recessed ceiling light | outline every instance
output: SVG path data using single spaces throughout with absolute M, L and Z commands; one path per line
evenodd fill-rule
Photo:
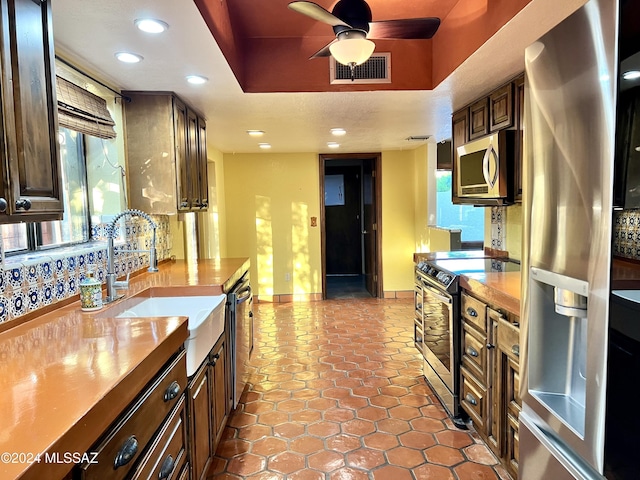
M 208 80 L 208 78 L 200 75 L 189 75 L 187 76 L 186 77 L 187 81 L 192 84 L 198 85 L 206 83 Z
M 165 22 L 154 19 L 149 19 L 145 18 L 135 20 L 134 23 L 138 29 L 147 33 L 151 33 L 155 34 L 165 32 L 170 26 Z
M 628 71 L 623 74 L 623 78 L 626 80 L 631 80 L 640 78 L 640 71 L 634 70 L 630 71 Z
M 120 61 L 126 63 L 137 63 L 143 60 L 143 57 L 137 54 L 135 54 L 127 52 L 118 52 L 114 56 Z
M 270 149 L 271 147 L 272 146 L 268 143 L 260 143 L 258 144 L 261 149 Z
M 337 136 L 341 136 L 346 134 L 346 130 L 342 128 L 333 128 L 330 130 L 333 135 Z
M 246 130 L 247 134 L 253 137 L 259 137 L 263 136 L 265 132 L 261 130 Z
M 340 145 L 339 143 L 335 142 L 327 142 L 327 146 L 334 149 L 339 147 Z

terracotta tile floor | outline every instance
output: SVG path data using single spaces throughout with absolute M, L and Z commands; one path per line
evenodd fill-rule
M 254 305 L 256 335 L 251 383 L 245 391 L 240 404 L 230 417 L 208 478 L 222 479 L 299 480 L 482 480 L 510 478 L 475 432 L 458 430 L 452 423 L 422 376 L 422 361 L 413 344 L 413 300 L 349 299 L 307 303 L 263 304 Z

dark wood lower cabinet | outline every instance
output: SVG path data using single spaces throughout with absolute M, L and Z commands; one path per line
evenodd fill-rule
M 226 374 L 226 346 L 223 340 L 214 347 L 211 362 L 211 385 L 212 407 L 211 405 L 213 454 L 220 440 L 226 423 L 230 407 L 228 400 Z
M 462 317 L 463 333 L 461 379 L 462 390 L 461 397 L 461 405 L 471 418 L 477 431 L 515 479 L 518 475 L 518 420 L 521 407 L 521 400 L 519 396 L 519 337 L 518 316 L 508 313 L 466 293 L 462 293 Z
M 193 471 L 192 480 L 200 480 L 206 478 L 207 473 L 213 457 L 212 446 L 210 435 L 212 428 L 210 410 L 210 406 L 212 402 L 211 395 L 210 369 L 207 362 L 203 364 L 189 384 L 189 417 L 191 453 L 191 463 Z
M 227 421 L 229 410 L 227 390 L 226 351 L 225 335 L 222 335 L 190 382 L 188 391 L 189 405 L 189 415 L 190 461 L 192 468 L 191 479 L 196 480 L 201 480 L 206 478 L 216 449 Z

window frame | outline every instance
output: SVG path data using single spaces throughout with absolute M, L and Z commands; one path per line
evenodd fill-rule
M 60 135 L 63 128 L 70 131 L 74 131 L 79 137 L 78 141 L 77 154 L 82 156 L 79 158 L 82 171 L 80 177 L 86 215 L 85 219 L 86 221 L 87 232 L 86 237 L 81 240 L 74 240 L 60 243 L 42 244 L 42 223 L 50 222 L 24 222 L 26 230 L 26 241 L 27 247 L 23 249 L 9 251 L 5 250 L 5 257 L 11 257 L 49 251 L 55 249 L 88 243 L 91 239 L 91 217 L 89 197 L 89 190 L 87 173 L 87 157 L 86 136 L 84 133 L 64 127 L 60 127 L 58 134 Z M 65 198 L 68 194 L 65 184 L 63 186 Z M 67 212 L 65 200 L 65 215 Z

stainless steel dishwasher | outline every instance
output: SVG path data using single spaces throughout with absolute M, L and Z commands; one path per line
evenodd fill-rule
M 236 408 L 243 391 L 248 380 L 249 372 L 248 367 L 253 346 L 253 317 L 252 306 L 253 300 L 249 274 L 248 270 L 233 286 L 227 293 L 226 328 L 228 335 L 229 380 L 228 387 L 230 404 L 232 409 Z

